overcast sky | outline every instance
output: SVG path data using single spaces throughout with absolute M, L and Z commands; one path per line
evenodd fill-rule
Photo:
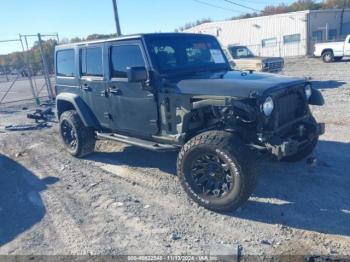
M 0 20 L 0 40 L 14 39 L 18 38 L 18 34 L 35 34 L 39 32 L 43 34 L 58 33 L 61 38 L 84 37 L 93 33 L 114 33 L 115 29 L 113 17 L 112 0 L 15 0 L 2 0 L 0 5 L 1 9 Z M 236 6 L 223 0 L 117 0 L 119 9 L 121 23 L 123 34 L 129 34 L 145 32 L 165 32 L 172 31 L 188 22 L 203 18 L 211 18 L 215 20 L 221 20 L 244 13 L 253 11 L 247 8 Z M 283 1 L 279 0 L 232 0 L 232 1 L 253 9 L 261 10 L 267 4 L 289 3 L 294 1 L 290 0 Z M 0 54 L 8 53 L 21 48 L 19 43 L 14 42 L 12 43 L 0 43 Z

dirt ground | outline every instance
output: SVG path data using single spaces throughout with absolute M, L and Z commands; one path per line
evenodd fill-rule
M 25 118 L 27 111 L 19 107 L 0 107 L 0 254 L 65 254 L 105 254 L 109 255 L 164 254 L 233 254 L 239 244 L 242 248 L 242 254 L 287 255 L 315 254 L 320 255 L 350 255 L 350 165 L 350 60 L 332 64 L 324 64 L 317 59 L 287 59 L 285 75 L 312 77 L 315 87 L 321 90 L 326 100 L 326 106 L 312 108 L 318 121 L 327 123 L 327 132 L 322 138 L 314 154 L 317 161 L 295 163 L 263 162 L 259 169 L 260 181 L 254 195 L 244 207 L 235 212 L 220 214 L 205 210 L 188 200 L 175 175 L 176 153 L 156 153 L 107 141 L 98 141 L 96 154 L 82 160 L 75 159 L 66 153 L 58 137 L 56 124 L 51 128 L 27 132 L 5 132 L 3 126 L 32 121 Z

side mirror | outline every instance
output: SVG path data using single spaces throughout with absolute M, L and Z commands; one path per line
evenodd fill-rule
M 143 82 L 145 82 L 148 78 L 148 76 L 147 71 L 145 67 L 128 67 L 127 70 L 128 81 L 132 83 Z

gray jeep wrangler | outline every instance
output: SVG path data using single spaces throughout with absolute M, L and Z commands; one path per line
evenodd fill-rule
M 245 72 L 232 70 L 216 38 L 208 35 L 174 33 L 170 34 L 149 34 L 129 36 L 108 40 L 57 46 L 55 53 L 57 107 L 60 135 L 69 153 L 77 157 L 83 157 L 93 152 L 97 138 L 109 139 L 156 151 L 179 150 L 177 162 L 177 175 L 184 189 L 191 198 L 204 207 L 218 212 L 237 209 L 251 196 L 257 183 L 257 176 L 254 168 L 257 164 L 258 157 L 264 153 L 275 156 L 277 160 L 292 161 L 299 161 L 311 154 L 318 142 L 319 136 L 324 133 L 324 124 L 317 124 L 310 111 L 309 105 L 323 105 L 324 101 L 320 92 L 312 87 L 307 80 L 263 73 Z

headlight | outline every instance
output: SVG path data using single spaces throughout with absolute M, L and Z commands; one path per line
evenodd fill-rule
M 265 116 L 270 117 L 274 109 L 274 103 L 272 98 L 270 97 L 268 97 L 264 103 L 262 108 L 265 115 Z
M 308 101 L 311 97 L 312 95 L 312 88 L 310 84 L 309 84 L 305 86 L 305 94 Z

